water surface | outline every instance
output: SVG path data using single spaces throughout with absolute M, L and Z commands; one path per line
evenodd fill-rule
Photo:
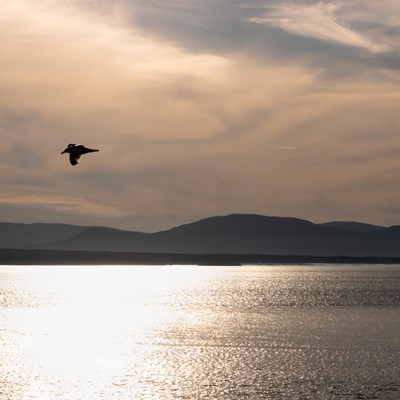
M 0 267 L 0 400 L 161 399 L 400 399 L 400 266 L 311 265 L 307 266 L 253 266 L 231 267 L 167 266 L 35 267 Z

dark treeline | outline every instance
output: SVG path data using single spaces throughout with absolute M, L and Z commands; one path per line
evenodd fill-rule
M 0 249 L 0 265 L 169 265 L 173 264 L 184 265 L 231 265 L 254 264 L 310 264 L 314 263 L 347 264 L 400 264 L 400 257 L 359 257 L 337 256 L 323 256 L 250 254 L 189 254 L 155 253 L 112 252 L 90 251 L 39 250 L 5 249 Z

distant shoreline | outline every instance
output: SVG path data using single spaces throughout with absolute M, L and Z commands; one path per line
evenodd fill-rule
M 362 257 L 340 256 L 284 255 L 256 254 L 191 254 L 157 253 L 118 252 L 98 251 L 47 250 L 14 249 L 0 249 L 0 265 L 173 265 L 216 265 L 237 266 L 245 264 L 286 264 L 290 265 L 297 264 L 400 264 L 400 257 Z

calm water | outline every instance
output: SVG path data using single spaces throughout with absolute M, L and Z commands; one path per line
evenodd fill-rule
M 254 266 L 232 267 L 165 266 L 97 267 L 0 267 L 0 400 L 87 400 L 166 399 L 400 399 L 400 266 L 317 266 Z

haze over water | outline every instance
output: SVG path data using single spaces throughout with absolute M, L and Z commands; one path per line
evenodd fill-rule
M 0 400 L 157 399 L 398 399 L 400 395 L 400 346 L 398 338 L 400 323 L 400 266 L 312 265 L 308 266 L 264 266 L 218 267 L 181 266 L 75 267 L 0 267 Z

